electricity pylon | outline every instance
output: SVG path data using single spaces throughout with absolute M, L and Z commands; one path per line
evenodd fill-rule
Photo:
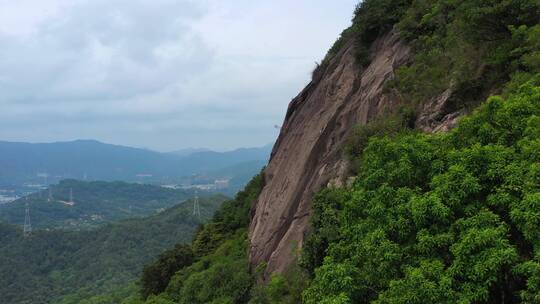
M 74 203 L 73 198 L 73 191 L 71 187 L 70 190 L 70 196 L 69 203 L 73 203 L 72 204 Z
M 200 207 L 198 193 L 199 192 L 195 191 L 194 203 L 193 208 L 193 215 L 198 217 L 199 219 L 200 217 Z
M 29 204 L 30 203 L 26 202 L 25 207 L 25 219 L 23 229 L 23 233 L 24 237 L 29 237 L 31 234 L 32 230 L 30 218 L 30 209 Z

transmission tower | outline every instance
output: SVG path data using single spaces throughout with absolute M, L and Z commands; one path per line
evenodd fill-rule
M 29 204 L 30 203 L 26 202 L 25 207 L 25 219 L 23 229 L 23 233 L 24 237 L 29 237 L 31 234 L 32 230 L 30 218 L 30 209 Z
M 195 192 L 194 202 L 193 209 L 193 215 L 198 217 L 199 219 L 200 217 L 200 208 L 198 192 L 196 190 Z
M 70 196 L 69 203 L 73 203 L 72 204 L 74 203 L 73 198 L 73 191 L 71 187 L 70 190 Z

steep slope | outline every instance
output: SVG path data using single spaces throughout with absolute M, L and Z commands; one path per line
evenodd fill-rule
M 265 171 L 266 185 L 257 201 L 250 229 L 251 248 L 250 253 L 252 264 L 256 265 L 264 261 L 268 263 L 267 272 L 281 271 L 287 268 L 295 256 L 290 252 L 302 246 L 308 226 L 309 216 L 311 211 L 310 204 L 313 193 L 330 182 L 342 183 L 347 176 L 347 166 L 342 154 L 343 145 L 357 123 L 365 124 L 387 110 L 397 108 L 401 102 L 398 97 L 384 90 L 385 84 L 394 77 L 394 72 L 410 59 L 410 47 L 394 32 L 390 32 L 373 43 L 371 51 L 372 57 L 371 62 L 362 72 L 355 62 L 355 42 L 349 41 L 325 68 L 315 72 L 313 81 L 290 103 L 280 135 L 274 147 L 269 164 Z M 430 130 L 446 128 L 454 123 L 455 113 L 446 113 L 442 119 L 435 121 L 425 118 L 439 115 L 441 111 L 427 106 L 425 112 L 420 115 L 424 119 L 418 122 L 422 128 Z M 443 108 L 445 96 L 438 99 L 439 108 Z
M 313 201 L 314 211 L 311 223 L 313 229 L 304 245 L 301 262 L 314 277 L 304 292 L 302 304 L 337 303 L 537 303 L 540 298 L 538 251 L 540 247 L 539 229 L 540 175 L 540 88 L 538 79 L 526 83 L 506 97 L 493 96 L 470 115 L 460 121 L 458 126 L 449 132 L 429 134 L 407 130 L 392 136 L 375 136 L 370 139 L 359 161 L 359 173 L 354 183 L 346 188 L 328 188 L 318 193 Z
M 344 144 L 354 131 L 355 127 L 379 120 L 383 121 L 404 106 L 409 107 L 415 115 L 414 128 L 427 132 L 445 131 L 454 126 L 459 117 L 473 109 L 488 96 L 513 89 L 538 70 L 538 61 L 540 8 L 537 1 L 474 1 L 425 1 L 391 0 L 386 1 L 364 0 L 357 6 L 351 27 L 344 31 L 319 68 L 314 71 L 311 83 L 290 103 L 280 135 L 273 149 L 270 162 L 265 171 L 266 185 L 254 207 L 250 231 L 250 257 L 252 266 L 267 263 L 266 274 L 283 271 L 295 258 L 294 252 L 302 247 L 308 227 L 312 194 L 328 184 L 343 185 L 349 174 L 347 161 L 343 152 Z

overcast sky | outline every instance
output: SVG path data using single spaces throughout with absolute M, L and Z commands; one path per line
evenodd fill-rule
M 265 1 L 243 0 L 147 0 L 143 1 L 125 0 L 0 0 L 0 140 L 38 142 L 63 141 L 77 139 L 95 139 L 109 143 L 149 148 L 162 151 L 191 147 L 205 147 L 219 150 L 262 145 L 273 142 L 278 132 L 273 125 L 281 125 L 288 103 L 308 82 L 316 61 L 320 61 L 342 30 L 348 26 L 357 0 L 283 0 Z

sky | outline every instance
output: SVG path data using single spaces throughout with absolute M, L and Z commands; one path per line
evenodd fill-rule
M 276 0 L 272 1 L 248 0 L 31 0 L 0 0 L 0 141 L 46 142 L 93 139 L 109 143 L 167 151 L 193 147 L 203 147 L 217 150 L 261 146 L 275 141 L 288 104 L 310 80 L 315 63 L 320 61 L 342 30 L 349 26 L 353 11 L 358 0 Z

